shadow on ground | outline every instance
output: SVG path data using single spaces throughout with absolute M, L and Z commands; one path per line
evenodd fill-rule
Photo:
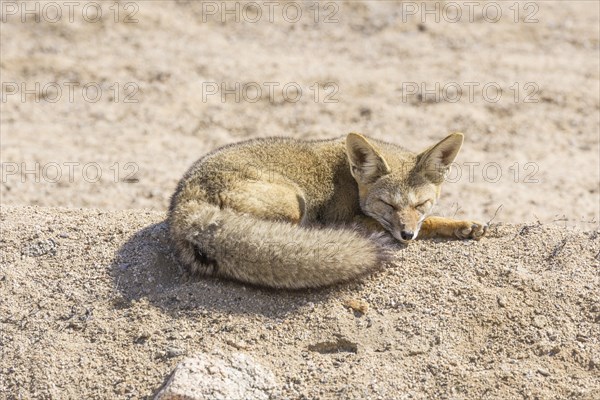
M 293 291 L 278 291 L 215 278 L 190 275 L 178 261 L 168 234 L 168 227 L 166 221 L 147 227 L 136 233 L 119 249 L 111 267 L 111 273 L 116 287 L 121 294 L 124 308 L 132 301 L 144 299 L 167 312 L 179 314 L 183 312 L 197 313 L 204 311 L 220 311 L 228 313 L 249 314 L 260 314 L 273 318 L 280 318 L 309 302 L 316 303 L 326 300 L 336 289 Z M 360 282 L 352 284 L 360 287 Z

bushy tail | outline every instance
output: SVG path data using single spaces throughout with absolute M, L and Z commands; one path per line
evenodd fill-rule
M 340 228 L 308 228 L 284 222 L 265 221 L 249 215 L 242 215 L 199 200 L 177 205 L 171 212 L 169 218 L 170 229 L 182 260 L 194 272 L 216 275 L 263 286 L 294 289 L 325 286 L 351 279 L 377 269 L 390 256 L 384 245 L 386 240 L 379 234 L 368 237 L 355 230 Z

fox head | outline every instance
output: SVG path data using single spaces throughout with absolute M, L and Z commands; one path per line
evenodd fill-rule
M 421 224 L 430 213 L 439 196 L 442 182 L 445 174 L 461 148 L 464 138 L 462 133 L 454 133 L 419 154 L 404 152 L 395 155 L 392 147 L 379 149 L 361 134 L 351 133 L 346 137 L 346 150 L 351 172 L 358 185 L 360 205 L 363 212 L 377 221 L 398 240 L 404 243 L 417 237 Z

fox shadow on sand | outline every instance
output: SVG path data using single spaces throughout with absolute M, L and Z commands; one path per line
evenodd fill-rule
M 194 275 L 190 275 L 177 258 L 170 238 L 167 222 L 163 221 L 149 226 L 135 233 L 117 252 L 110 267 L 115 286 L 122 296 L 123 307 L 134 301 L 145 299 L 151 304 L 169 313 L 178 314 L 182 312 L 199 313 L 206 311 L 218 311 L 237 314 L 261 314 L 270 318 L 281 318 L 310 302 L 317 303 L 324 301 L 340 287 L 339 285 L 323 289 L 299 290 L 279 290 L 264 288 L 218 278 Z M 361 286 L 360 282 L 352 282 L 351 286 Z

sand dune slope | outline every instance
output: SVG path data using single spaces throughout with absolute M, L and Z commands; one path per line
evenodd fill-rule
M 592 399 L 600 390 L 599 232 L 577 232 L 556 226 L 529 225 L 492 227 L 489 237 L 479 242 L 444 242 L 420 241 L 397 251 L 397 260 L 384 271 L 360 281 L 320 291 L 276 292 L 229 282 L 187 276 L 173 259 L 162 213 L 138 211 L 109 211 L 16 207 L 2 207 L 2 256 L 0 268 L 0 398 L 150 398 L 161 386 L 179 360 L 192 353 L 219 351 L 247 353 L 275 372 L 280 397 L 286 398 L 569 398 Z M 364 314 L 346 306 L 351 304 L 369 307 Z

